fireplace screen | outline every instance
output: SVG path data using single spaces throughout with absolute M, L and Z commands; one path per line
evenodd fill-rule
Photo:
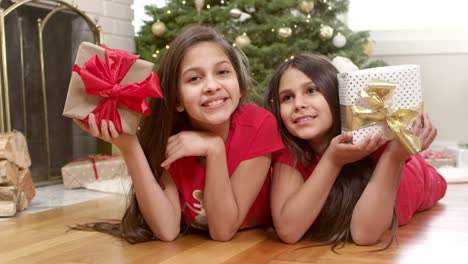
M 34 181 L 38 183 L 60 180 L 60 168 L 66 163 L 74 159 L 96 153 L 97 145 L 96 140 L 81 130 L 68 118 L 61 116 L 66 96 L 73 63 L 79 45 L 83 40 L 99 44 L 101 40 L 101 32 L 97 22 L 92 20 L 75 6 L 60 0 L 23 0 L 21 1 L 0 1 L 0 48 L 1 52 L 0 77 L 0 132 L 8 132 L 14 130 L 18 130 L 26 136 L 32 163 L 31 170 Z

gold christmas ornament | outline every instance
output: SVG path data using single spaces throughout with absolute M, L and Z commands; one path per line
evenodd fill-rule
M 345 46 L 347 41 L 345 36 L 339 32 L 333 37 L 332 41 L 333 45 L 337 48 L 341 48 Z
M 363 46 L 363 50 L 364 54 L 368 55 L 366 56 L 370 56 L 372 55 L 374 51 L 375 41 L 371 40 L 368 40 Z
M 235 18 L 239 18 L 242 14 L 241 10 L 237 8 L 232 8 L 234 9 L 231 9 L 229 13 L 231 17 Z
M 303 0 L 299 2 L 298 7 L 300 11 L 306 14 L 307 14 L 313 11 L 314 7 L 314 2 L 312 1 L 307 1 Z
M 152 32 L 154 35 L 159 37 L 163 35 L 166 31 L 167 29 L 164 23 L 159 21 L 158 21 L 154 23 L 153 23 L 151 28 Z
M 323 23 L 320 27 L 320 31 L 319 36 L 322 40 L 327 40 L 331 38 L 332 38 L 333 34 L 333 28 L 327 25 L 323 25 Z
M 282 39 L 286 39 L 289 38 L 292 34 L 292 29 L 289 27 L 282 27 L 278 29 L 278 37 Z
M 251 41 L 249 37 L 248 37 L 246 33 L 243 34 L 238 36 L 237 36 L 235 40 L 235 44 L 241 48 L 243 48 L 251 44 Z
M 195 5 L 196 9 L 198 12 L 198 14 L 200 14 L 202 9 L 204 5 L 204 0 L 194 0 Z

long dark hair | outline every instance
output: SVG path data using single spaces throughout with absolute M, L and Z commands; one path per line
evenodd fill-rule
M 305 164 L 310 164 L 317 162 L 315 153 L 306 141 L 290 134 L 282 121 L 280 113 L 279 90 L 279 83 L 282 76 L 290 67 L 302 72 L 313 81 L 328 103 L 333 119 L 333 125 L 329 132 L 328 138 L 332 138 L 340 134 L 341 128 L 340 110 L 338 92 L 337 70 L 325 56 L 310 54 L 301 54 L 281 64 L 271 79 L 265 94 L 265 107 L 275 115 L 282 138 L 286 146 L 293 154 L 295 160 Z M 339 245 L 347 241 L 352 241 L 350 226 L 353 210 L 368 183 L 373 171 L 372 164 L 369 158 L 365 158 L 359 161 L 345 165 L 341 170 L 336 180 L 321 211 L 303 238 L 321 242 L 328 245 L 333 245 L 333 250 Z M 393 223 L 394 231 L 396 227 L 395 213 Z M 385 249 L 389 246 L 393 239 L 393 234 L 392 239 Z
M 218 31 L 211 27 L 197 24 L 186 27 L 170 44 L 166 54 L 162 57 L 158 71 L 160 77 L 163 99 L 151 99 L 149 104 L 152 111 L 151 115 L 142 119 L 138 133 L 138 138 L 156 180 L 160 183 L 163 170 L 160 165 L 165 159 L 165 151 L 168 139 L 172 135 L 182 131 L 189 123 L 187 113 L 176 111 L 176 107 L 178 95 L 178 87 L 181 63 L 188 50 L 195 45 L 204 42 L 212 42 L 218 44 L 223 50 L 229 59 L 235 71 L 239 84 L 241 96 L 240 105 L 246 100 L 248 90 L 252 84 L 246 56 L 241 50 L 231 45 Z M 104 232 L 124 239 L 131 243 L 145 242 L 156 239 L 151 230 L 146 223 L 140 211 L 134 190 L 132 185 L 127 209 L 120 223 L 101 222 L 76 226 L 72 229 Z M 184 226 L 184 221 L 180 224 Z

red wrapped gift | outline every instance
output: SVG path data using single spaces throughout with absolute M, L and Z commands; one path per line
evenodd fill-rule
M 84 41 L 79 48 L 72 75 L 66 100 L 63 115 L 72 118 L 77 118 L 87 123 L 89 114 L 94 113 L 99 127 L 102 119 L 112 120 L 119 133 L 135 134 L 142 114 L 147 115 L 151 113 L 146 98 L 150 97 L 163 98 L 159 82 L 159 78 L 153 70 L 154 65 L 148 61 L 139 60 L 137 55 L 130 54 L 126 51 L 97 46 Z

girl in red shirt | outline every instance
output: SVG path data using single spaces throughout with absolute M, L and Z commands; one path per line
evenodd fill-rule
M 93 135 L 115 144 L 119 148 L 126 163 L 133 182 L 133 198 L 120 224 L 98 223 L 91 225 L 91 229 L 114 234 L 134 243 L 157 239 L 171 241 L 178 237 L 182 224 L 208 230 L 212 240 L 229 241 L 239 229 L 267 224 L 270 218 L 269 209 L 269 178 L 271 153 L 283 147 L 274 116 L 260 107 L 244 103 L 250 83 L 248 64 L 244 54 L 230 45 L 218 32 L 207 26 L 195 25 L 185 29 L 172 42 L 160 64 L 159 72 L 164 99 L 152 99 L 150 106 L 153 114 L 142 121 L 138 136 L 118 134 L 112 122 L 103 121 L 99 129 L 93 116 L 89 117 L 89 129 L 77 120 L 79 125 Z
M 278 127 L 287 148 L 274 154 L 274 166 L 271 193 L 271 205 L 273 222 L 280 239 L 287 243 L 295 243 L 304 237 L 335 246 L 346 241 L 353 241 L 359 245 L 372 245 L 377 243 L 387 229 L 393 225 L 394 232 L 397 224 L 406 224 L 414 213 L 431 207 L 444 196 L 446 189 L 446 181 L 418 155 L 411 156 L 397 140 L 391 140 L 387 143 L 381 135 L 370 136 L 360 144 L 355 145 L 351 144 L 352 134 L 348 132 L 340 135 L 340 112 L 338 94 L 337 70 L 325 57 L 303 54 L 283 63 L 277 70 L 269 84 L 265 99 L 265 103 L 278 120 Z M 421 140 L 423 149 L 427 149 L 436 136 L 436 130 L 432 125 L 426 113 L 422 113 L 415 122 L 413 131 Z

